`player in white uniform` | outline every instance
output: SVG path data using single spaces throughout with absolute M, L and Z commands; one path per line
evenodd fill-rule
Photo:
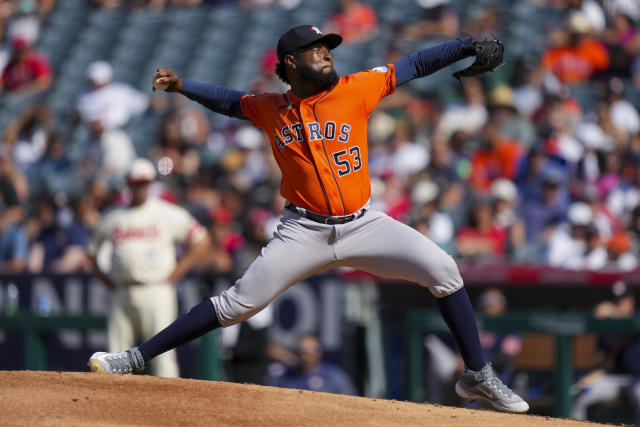
M 145 159 L 136 159 L 126 177 L 132 196 L 129 206 L 117 208 L 105 215 L 98 226 L 88 248 L 88 254 L 98 275 L 112 292 L 112 302 L 108 323 L 108 340 L 111 351 L 136 345 L 140 341 L 149 339 L 177 318 L 177 297 L 174 285 L 189 269 L 200 254 L 208 248 L 209 240 L 206 231 L 184 208 L 157 198 L 148 196 L 149 185 L 155 178 L 155 169 L 152 163 Z M 155 375 L 166 377 L 179 377 L 176 351 L 170 351 L 156 358 L 152 367 Z M 98 250 L 106 242 L 112 244 L 111 267 L 109 272 L 103 271 L 97 261 Z M 188 248 L 184 256 L 177 260 L 175 247 L 177 243 L 185 243 Z

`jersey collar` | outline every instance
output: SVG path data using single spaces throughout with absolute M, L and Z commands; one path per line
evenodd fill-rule
M 343 77 L 341 75 L 338 82 L 334 85 L 330 87 L 326 90 L 306 98 L 299 98 L 290 88 L 284 95 L 286 101 L 295 106 L 302 102 L 312 102 L 318 99 L 323 96 L 328 92 L 334 89 L 338 85 L 342 82 Z

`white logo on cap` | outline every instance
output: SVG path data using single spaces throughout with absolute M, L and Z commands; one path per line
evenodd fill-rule
M 312 25 L 311 30 L 316 32 L 317 34 L 322 35 L 322 33 L 317 27 L 313 26 Z

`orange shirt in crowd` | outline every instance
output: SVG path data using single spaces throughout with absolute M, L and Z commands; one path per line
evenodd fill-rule
M 335 32 L 341 35 L 345 43 L 355 43 L 365 39 L 377 30 L 378 26 L 378 20 L 374 8 L 364 3 L 356 2 L 346 7 L 344 12 L 331 16 L 325 25 L 327 32 Z
M 490 150 L 479 150 L 473 157 L 471 163 L 471 185 L 478 190 L 483 191 L 488 190 L 493 180 L 499 178 L 514 179 L 517 172 L 518 165 L 523 153 L 522 149 L 518 143 L 514 140 L 504 139 L 499 142 L 496 147 Z
M 589 37 L 585 37 L 577 46 L 565 46 L 553 48 L 547 51 L 543 56 L 542 61 L 543 67 L 551 71 L 564 83 L 568 84 L 586 82 L 595 72 L 607 69 L 609 66 L 609 56 L 605 47 L 598 41 Z

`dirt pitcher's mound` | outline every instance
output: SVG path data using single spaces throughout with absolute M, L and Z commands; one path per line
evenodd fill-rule
M 45 425 L 81 426 L 132 425 L 167 426 L 171 425 L 236 426 L 429 426 L 458 425 L 467 427 L 478 426 L 564 426 L 595 425 L 571 420 L 509 414 L 389 400 L 354 397 L 287 389 L 221 382 L 158 378 L 147 376 L 114 376 L 103 374 L 83 373 L 19 371 L 0 371 L 0 425 L 22 426 Z

